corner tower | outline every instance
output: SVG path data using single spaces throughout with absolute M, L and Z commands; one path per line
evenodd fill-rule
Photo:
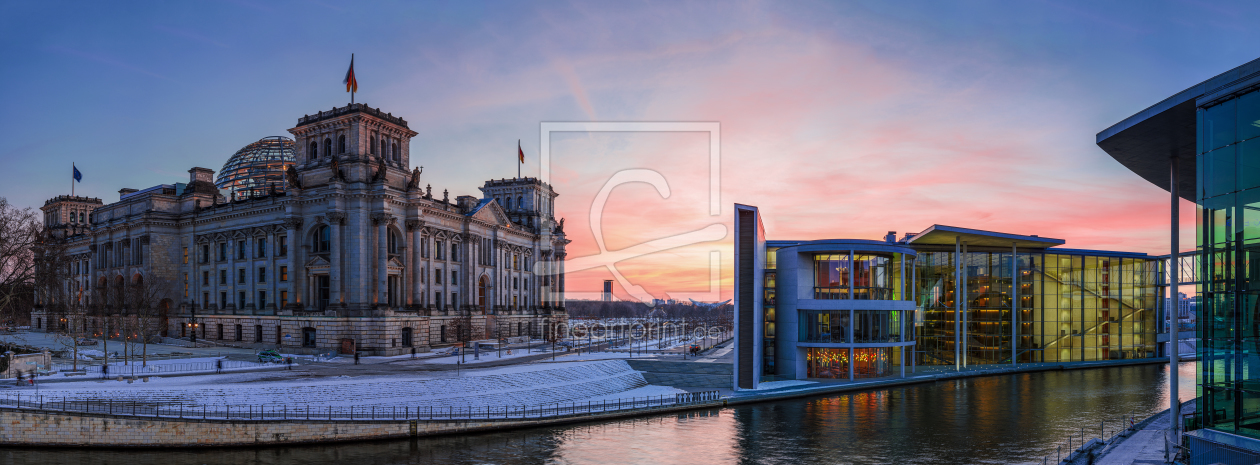
M 404 119 L 363 104 L 352 104 L 300 118 L 296 127 L 288 130 L 294 137 L 297 146 L 295 167 L 300 174 L 302 187 L 323 185 L 334 179 L 349 183 L 374 181 L 383 179 L 391 185 L 405 184 L 409 175 L 409 142 L 417 133 L 409 129 L 408 124 Z M 377 172 L 382 164 L 386 167 L 386 174 L 380 178 Z M 336 160 L 339 173 L 333 173 L 332 166 Z

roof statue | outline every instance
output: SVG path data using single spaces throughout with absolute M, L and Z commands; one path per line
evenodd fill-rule
M 289 165 L 286 170 L 286 175 L 287 187 L 297 189 L 301 189 L 301 184 L 299 176 L 296 170 L 293 165 Z
M 414 168 L 410 179 L 407 186 L 408 190 L 418 189 L 418 185 L 420 181 L 420 176 L 422 172 L 423 167 Z

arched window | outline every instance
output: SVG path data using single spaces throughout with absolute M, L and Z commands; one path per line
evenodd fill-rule
M 313 248 L 316 253 L 320 253 L 329 252 L 331 248 L 330 231 L 330 227 L 326 225 L 318 227 L 314 234 L 313 242 Z
M 396 161 L 400 161 L 400 152 L 398 144 L 396 142 L 392 144 L 393 159 Z
M 399 239 L 397 233 L 392 230 L 388 232 L 387 241 L 388 253 L 393 254 L 397 254 L 399 246 Z
M 369 138 L 370 143 L 369 152 L 371 154 L 376 154 L 376 144 L 377 142 L 374 136 Z
M 524 209 L 525 207 L 523 201 L 523 197 L 518 196 L 517 201 L 517 208 L 520 209 Z
M 332 143 L 331 138 L 325 138 L 324 143 L 324 157 L 331 157 L 333 153 L 332 152 Z
M 343 153 L 342 154 L 346 153 L 346 137 L 345 135 L 341 135 L 340 137 L 339 135 L 339 153 Z
M 509 197 L 507 199 L 505 208 L 508 210 L 511 210 L 512 208 L 512 199 L 513 198 Z
M 308 159 L 312 160 L 318 158 L 318 145 L 315 140 L 311 140 L 308 145 Z
M 478 305 L 482 310 L 486 310 L 486 296 L 488 284 L 487 277 L 483 276 L 479 279 L 478 284 L 477 292 L 478 298 Z

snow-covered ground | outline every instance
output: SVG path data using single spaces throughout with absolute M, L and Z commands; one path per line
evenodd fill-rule
M 151 378 L 149 383 L 124 384 L 113 381 L 92 381 L 45 384 L 38 395 L 71 400 L 96 400 L 135 401 L 149 403 L 177 403 L 189 406 L 258 405 L 272 406 L 287 405 L 293 408 L 354 406 L 459 408 L 472 407 L 536 406 L 541 404 L 668 395 L 683 391 L 659 386 L 649 386 L 640 373 L 621 360 L 530 364 L 467 371 L 457 374 L 449 371 L 429 374 L 301 379 L 278 381 L 254 381 L 266 375 L 254 374 L 237 374 L 193 377 Z M 23 391 L 22 396 L 32 395 L 32 391 Z

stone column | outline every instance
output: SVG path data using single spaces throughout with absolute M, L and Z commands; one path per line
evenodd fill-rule
M 334 305 L 338 305 L 342 303 L 341 283 L 342 279 L 342 267 L 340 255 L 342 250 L 341 237 L 341 228 L 345 215 L 343 212 L 329 212 L 328 217 L 330 224 L 330 249 L 329 253 L 330 299 L 330 306 Z
M 300 244 L 299 233 L 303 220 L 298 217 L 290 217 L 285 220 L 288 248 L 286 257 L 291 274 L 290 278 L 291 288 L 291 299 L 296 306 L 301 307 L 302 300 L 305 296 L 303 292 L 305 288 L 306 278 L 304 267 L 299 255 L 302 245 Z M 310 303 L 309 297 L 305 303 Z
M 423 225 L 423 221 L 419 220 L 408 220 L 406 223 L 407 230 L 411 232 L 411 247 L 410 254 L 411 260 L 407 267 L 410 273 L 412 288 L 409 305 L 418 306 L 423 302 L 422 295 L 423 290 L 421 276 L 422 251 L 421 242 L 421 229 Z
M 375 265 L 377 269 L 375 301 L 376 305 L 383 305 L 388 306 L 389 301 L 387 279 L 388 247 L 388 226 L 393 217 L 387 214 L 375 214 L 372 219 L 377 228 L 377 245 Z

